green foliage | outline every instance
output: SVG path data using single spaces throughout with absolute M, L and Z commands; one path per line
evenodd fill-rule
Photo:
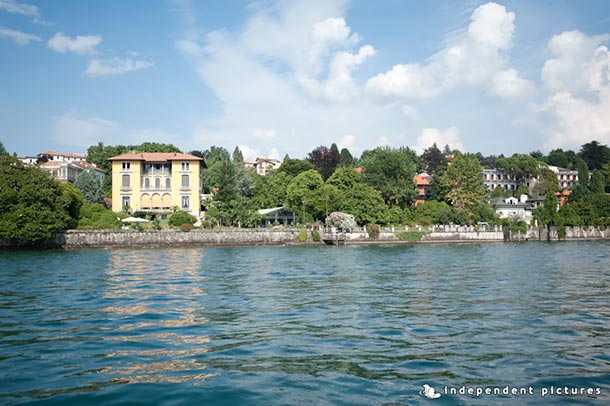
M 369 239 L 374 240 L 378 240 L 380 236 L 381 230 L 380 226 L 377 224 L 369 224 L 366 226 L 367 234 L 369 235 Z
M 321 236 L 319 232 L 320 231 L 315 230 L 313 231 L 312 232 L 312 240 L 316 242 L 320 242 L 321 240 Z
M 336 170 L 333 174 L 326 182 L 326 184 L 334 186 L 340 190 L 343 191 L 351 188 L 362 181 L 362 175 L 352 168 L 348 167 L 341 167 Z
M 286 158 L 283 162 L 278 171 L 285 173 L 291 177 L 295 177 L 300 174 L 309 170 L 316 169 L 314 165 L 309 161 L 296 159 Z
M 575 167 L 578 172 L 579 184 L 585 187 L 588 187 L 589 181 L 589 169 L 588 165 L 584 160 L 579 157 L 575 157 L 574 163 Z
M 485 202 L 479 202 L 472 210 L 472 219 L 474 223 L 485 222 L 492 224 L 499 224 L 500 222 L 499 217 L 491 205 Z
M 548 168 L 543 168 L 540 172 L 541 174 L 540 179 L 537 181 L 532 190 L 535 195 L 545 195 L 549 192 L 555 192 L 559 191 L 559 185 L 556 174 Z
M 244 161 L 243 153 L 242 152 L 239 148 L 240 147 L 236 146 L 233 152 L 232 157 L 233 162 L 238 163 L 243 163 Z
M 410 211 L 407 208 L 403 209 L 398 206 L 394 206 L 388 209 L 387 216 L 387 223 L 393 225 L 402 225 L 410 223 L 411 221 Z
M 513 154 L 510 158 L 502 157 L 497 158 L 496 163 L 497 168 L 503 170 L 507 171 L 516 176 L 519 181 L 523 181 L 539 174 L 541 169 L 545 164 L 532 156 L 524 154 Z
M 284 206 L 287 204 L 287 189 L 292 177 L 286 173 L 281 171 L 274 171 L 274 172 L 264 177 L 261 176 L 256 178 L 257 183 L 255 188 L 256 192 L 251 201 L 251 206 L 255 208 L 260 209 Z
M 347 148 L 343 148 L 340 152 L 340 159 L 339 161 L 341 166 L 348 167 L 353 167 L 354 165 L 354 159 L 351 153 L 350 152 Z
M 458 155 L 453 161 L 443 175 L 441 180 L 444 186 L 448 191 L 447 198 L 453 206 L 459 209 L 465 210 L 466 214 L 471 216 L 473 208 L 484 200 L 486 192 L 482 183 L 483 178 L 481 165 L 476 157 L 467 155 Z
M 210 149 L 203 152 L 203 157 L 205 161 L 211 164 L 218 162 L 230 161 L 230 155 L 227 149 L 212 145 Z
M 586 163 L 589 169 L 601 169 L 605 163 L 610 162 L 610 148 L 596 141 L 592 141 L 582 145 L 579 154 Z
M 409 205 L 415 201 L 417 194 L 416 184 L 413 180 L 415 173 L 418 157 L 413 151 L 408 148 L 402 148 L 378 147 L 378 148 L 364 152 L 361 159 L 361 165 L 363 169 L 363 181 L 381 192 L 383 200 L 390 206 L 397 205 L 404 207 Z
M 590 188 L 591 192 L 595 194 L 598 193 L 604 193 L 605 189 L 605 177 L 601 169 L 594 169 L 590 180 Z
M 415 222 L 423 225 L 438 224 L 459 224 L 460 220 L 455 209 L 446 203 L 433 200 L 430 200 L 416 206 L 412 211 Z
M 6 150 L 2 142 L 0 142 L 0 158 L 4 157 L 9 155 L 9 154 Z
M 179 210 L 170 215 L 168 221 L 168 225 L 179 227 L 183 224 L 194 224 L 197 220 L 196 218 L 187 212 Z
M 387 224 L 387 207 L 384 202 L 379 191 L 368 185 L 357 183 L 352 188 L 344 190 L 339 193 L 337 210 L 348 213 L 353 214 L 357 223 L 361 225 L 370 223 Z
M 576 156 L 575 151 L 564 151 L 561 149 L 556 149 L 551 151 L 550 151 L 545 161 L 550 165 L 551 165 L 563 168 L 569 168 L 573 167 L 573 162 Z
M 299 242 L 306 242 L 308 238 L 307 232 L 305 231 L 301 231 L 298 236 L 298 238 L 297 238 Z
M 413 242 L 420 241 L 423 237 L 423 236 L 428 234 L 427 232 L 417 231 L 405 231 L 403 232 L 398 232 L 395 234 L 400 240 Z
M 428 148 L 422 153 L 421 158 L 423 164 L 426 171 L 431 174 L 442 174 L 447 167 L 447 162 L 444 153 L 438 148 L 436 142 L 430 147 Z
M 62 184 L 50 178 L 47 173 L 35 166 L 22 165 L 18 160 L 6 156 L 0 159 L 0 238 L 11 240 L 17 243 L 26 245 L 41 243 L 55 236 L 58 231 L 75 227 L 83 201 L 80 192 L 70 184 Z
M 287 201 L 290 207 L 293 211 L 304 210 L 306 206 L 312 203 L 315 191 L 321 187 L 324 183 L 321 175 L 315 170 L 310 170 L 301 173 L 291 180 L 287 187 Z
M 498 198 L 498 197 L 502 198 L 506 198 L 508 197 L 508 193 L 506 189 L 502 187 L 496 187 L 496 188 L 492 190 L 490 195 L 492 199 L 493 198 Z
M 79 175 L 74 184 L 75 187 L 80 190 L 82 194 L 85 201 L 89 203 L 102 203 L 104 194 L 103 195 L 102 184 L 98 176 L 94 171 L 90 170 L 86 170 Z
M 78 228 L 105 229 L 117 229 L 123 225 L 117 216 L 117 214 L 110 210 L 105 208 L 102 204 L 94 203 L 84 203 L 80 211 L 80 217 L 78 221 Z

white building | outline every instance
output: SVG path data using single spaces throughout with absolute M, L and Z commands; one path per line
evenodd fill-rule
M 266 176 L 268 169 L 277 169 L 281 166 L 282 162 L 279 160 L 271 158 L 258 157 L 255 161 L 244 161 L 244 165 L 248 168 L 254 169 L 257 173 L 263 176 Z
M 500 218 L 505 218 L 521 220 L 525 221 L 529 225 L 532 220 L 532 215 L 533 205 L 527 201 L 527 195 L 522 195 L 519 200 L 513 197 L 505 198 L 498 198 L 490 200 L 490 203 Z

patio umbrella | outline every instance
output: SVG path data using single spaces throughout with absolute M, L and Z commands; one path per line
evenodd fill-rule
M 124 223 L 138 223 L 149 222 L 148 220 L 140 218 L 134 217 L 128 217 L 121 220 Z

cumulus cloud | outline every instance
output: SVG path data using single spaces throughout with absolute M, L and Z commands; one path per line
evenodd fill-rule
M 507 52 L 512 46 L 512 39 L 515 27 L 515 14 L 506 10 L 504 6 L 491 2 L 478 7 L 473 13 L 468 30 L 452 39 L 447 46 L 431 58 L 427 64 L 423 65 L 416 63 L 395 65 L 388 71 L 372 77 L 366 84 L 366 90 L 371 96 L 390 98 L 428 98 L 436 96 L 448 90 L 465 85 L 493 84 L 492 93 L 500 97 L 516 98 L 519 92 L 529 93 L 533 87 L 532 83 L 520 77 L 516 69 L 506 69 L 508 63 Z
M 257 138 L 267 140 L 273 138 L 275 135 L 275 130 L 271 129 L 260 129 L 254 131 L 254 136 Z
M 432 146 L 436 143 L 437 147 L 442 150 L 445 145 L 449 145 L 452 150 L 455 149 L 462 151 L 466 151 L 460 137 L 460 131 L 455 127 L 451 127 L 443 131 L 441 131 L 435 128 L 427 128 L 423 130 L 417 140 L 417 144 L 413 149 L 419 154 L 423 153 L 424 150 Z
M 40 42 L 41 38 L 35 35 L 21 32 L 21 31 L 14 30 L 0 26 L 0 37 L 5 37 L 11 40 L 20 46 L 24 46 L 28 45 L 32 41 Z
M 130 58 L 115 58 L 105 59 L 95 58 L 90 61 L 85 73 L 86 75 L 91 77 L 115 75 L 121 75 L 126 73 L 151 67 L 154 65 L 151 62 L 142 60 L 134 60 Z
M 48 42 L 48 47 L 53 50 L 62 53 L 73 52 L 82 55 L 96 53 L 96 48 L 102 41 L 102 37 L 98 35 L 93 35 L 77 36 L 73 38 L 66 36 L 61 32 L 57 32 Z
M 6 11 L 6 12 L 18 14 L 31 17 L 39 17 L 40 14 L 37 6 L 24 3 L 20 3 L 14 0 L 0 0 L 0 10 Z
M 591 140 L 595 140 L 605 143 L 610 143 L 610 62 L 610 51 L 602 43 L 610 39 L 610 35 L 588 36 L 580 31 L 568 31 L 553 37 L 548 45 L 554 57 L 545 62 L 541 75 L 544 82 L 553 92 L 538 109 L 551 115 L 552 133 L 547 143 L 549 148 L 568 147 L 577 147 Z

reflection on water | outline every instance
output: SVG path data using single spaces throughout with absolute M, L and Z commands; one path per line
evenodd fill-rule
M 108 321 L 113 324 L 112 332 L 121 332 L 121 335 L 110 334 L 102 338 L 112 343 L 108 347 L 114 349 L 105 356 L 116 358 L 112 366 L 102 369 L 101 374 L 119 376 L 122 382 L 176 382 L 200 380 L 215 375 L 210 373 L 200 373 L 207 368 L 199 359 L 207 352 L 211 339 L 203 334 L 203 328 L 207 322 L 202 298 L 205 294 L 204 277 L 201 271 L 203 256 L 203 250 L 185 250 L 169 249 L 162 252 L 147 250 L 115 250 L 109 252 L 105 288 L 100 294 L 118 305 L 105 306 L 102 311 L 108 314 Z M 186 331 L 195 333 L 199 330 L 203 335 L 185 335 Z
M 447 395 L 432 403 L 448 405 L 525 405 L 554 404 L 610 405 L 610 252 L 608 243 L 417 245 L 390 247 L 284 247 L 157 249 L 0 253 L 0 404 L 83 404 L 330 405 L 431 404 L 419 394 L 424 383 L 436 388 L 470 386 L 557 387 L 600 388 L 601 395 L 571 397 L 482 397 Z

